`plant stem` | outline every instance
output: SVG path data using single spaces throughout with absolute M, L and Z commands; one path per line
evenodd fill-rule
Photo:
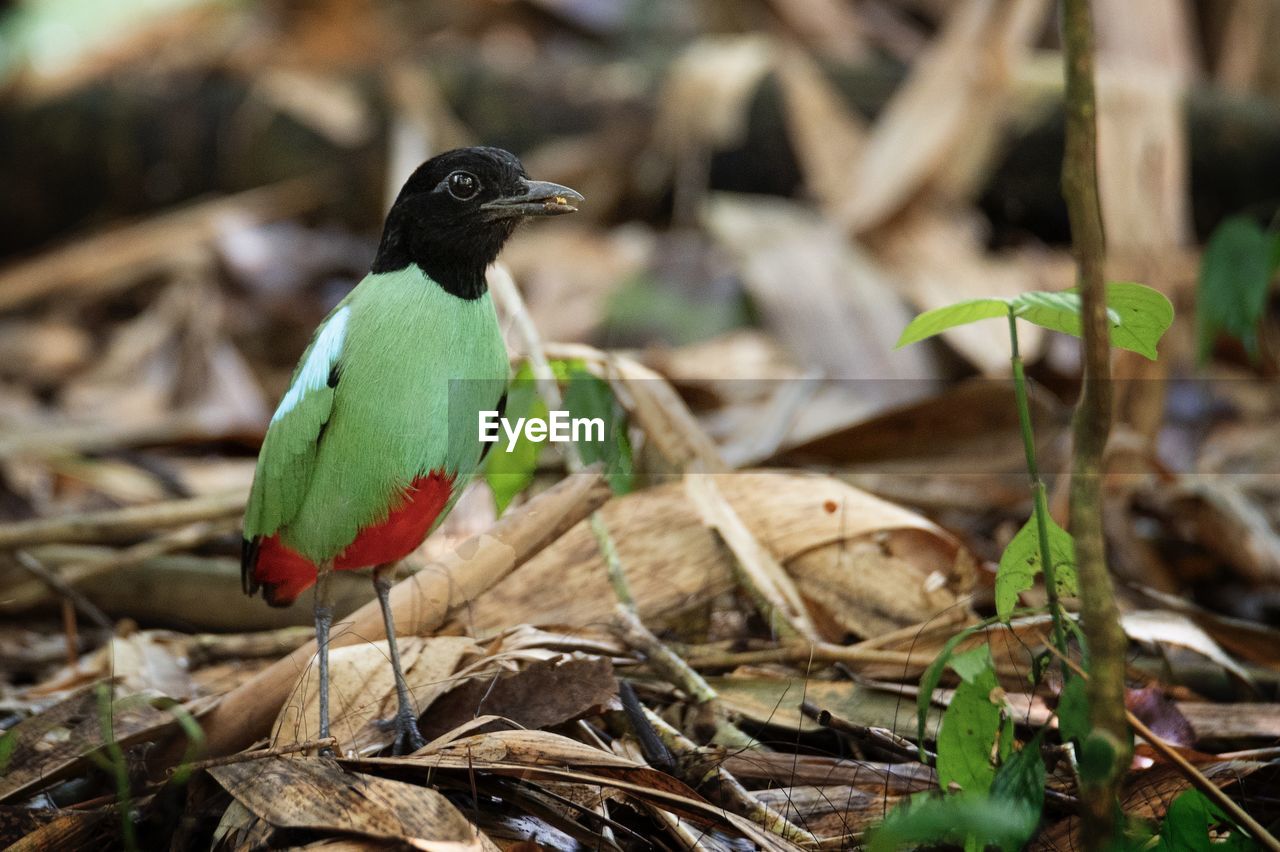
M 1123 773 L 1130 763 L 1131 737 L 1124 706 L 1124 656 L 1127 645 L 1106 563 L 1102 524 L 1101 478 L 1103 455 L 1111 424 L 1110 346 L 1104 274 L 1105 242 L 1097 179 L 1097 143 L 1093 24 L 1089 0 L 1065 0 L 1063 7 L 1063 38 L 1066 72 L 1066 144 L 1062 178 L 1077 263 L 1082 306 L 1083 384 L 1074 422 L 1074 448 L 1070 500 L 1070 527 L 1075 541 L 1081 592 L 1082 625 L 1092 658 L 1087 691 L 1093 734 L 1108 739 L 1116 757 L 1103 777 L 1083 779 L 1084 836 L 1088 849 L 1108 849 L 1114 836 L 1117 795 Z
M 1049 513 L 1047 501 L 1047 490 L 1038 468 L 1024 366 L 1020 354 L 1015 313 L 1011 308 L 1008 317 L 1012 368 L 1016 402 L 1023 441 L 1027 468 L 1034 500 L 1033 514 L 1036 522 L 1042 567 L 1053 627 L 1054 644 L 1063 655 L 1067 654 L 1067 638 L 1059 599 L 1055 567 L 1050 546 L 1048 527 Z

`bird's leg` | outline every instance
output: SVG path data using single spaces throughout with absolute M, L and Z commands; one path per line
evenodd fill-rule
M 418 719 L 401 666 L 392 612 L 389 603 L 389 593 L 392 583 L 393 563 L 376 567 L 373 573 L 373 580 L 382 611 L 398 701 L 398 710 L 393 724 L 397 735 L 392 752 L 398 755 L 416 751 L 424 746 L 425 742 L 418 728 Z
M 316 638 L 318 649 L 319 691 L 319 739 L 326 739 L 330 736 L 329 691 L 329 643 L 332 612 L 330 579 L 332 575 L 332 566 L 328 562 L 318 566 L 314 603 L 314 615 Z M 321 748 L 321 756 L 333 756 L 333 751 L 330 747 Z

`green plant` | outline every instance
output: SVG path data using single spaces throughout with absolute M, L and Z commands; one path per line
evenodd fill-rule
M 627 432 L 627 419 L 609 384 L 588 371 L 584 363 L 577 360 L 557 360 L 549 362 L 556 380 L 563 388 L 562 408 L 573 418 L 600 419 L 604 425 L 602 441 L 588 439 L 574 441 L 583 464 L 603 463 L 607 480 L 615 493 L 628 493 L 633 485 L 632 451 Z M 530 486 L 545 443 L 532 441 L 522 431 L 512 443 L 509 436 L 499 431 L 499 442 L 493 445 L 485 460 L 485 478 L 494 496 L 497 511 L 500 515 L 516 496 Z M 509 385 L 504 417 L 512 423 L 521 418 L 545 419 L 549 413 L 548 406 L 540 394 L 531 365 L 524 363 Z
M 1219 335 L 1226 334 L 1239 341 L 1251 358 L 1256 359 L 1259 353 L 1258 326 L 1264 312 L 1271 283 L 1280 267 L 1280 232 L 1274 225 L 1265 231 L 1251 216 L 1232 216 L 1220 223 L 1208 241 L 1200 269 L 1197 293 L 1197 325 L 1198 355 L 1201 363 L 1207 360 Z
M 966 849 L 983 849 L 987 844 L 1016 849 L 1034 832 L 1044 794 L 1044 766 L 1039 753 L 1040 733 L 1020 750 L 1014 747 L 1011 719 L 1003 706 L 988 647 L 955 653 L 960 644 L 990 624 L 992 619 L 954 635 L 920 679 L 918 735 L 923 742 L 930 697 L 948 666 L 962 679 L 944 715 L 937 739 L 937 766 L 940 785 L 959 792 L 923 799 L 888 816 L 871 848 L 896 848 L 895 844 L 926 840 L 963 842 Z M 1028 293 L 1013 297 L 969 300 L 920 314 L 906 327 L 897 345 L 904 346 L 971 322 L 1004 316 L 1008 323 L 1014 391 L 1033 502 L 1033 514 L 1005 548 L 996 578 L 997 619 L 1007 622 L 1013 617 L 1019 594 L 1032 586 L 1038 574 L 1044 574 L 1055 647 L 1066 657 L 1069 633 L 1079 635 L 1077 626 L 1062 607 L 1060 597 L 1078 593 L 1074 544 L 1071 536 L 1050 518 L 1047 490 L 1039 469 L 1025 373 L 1018 340 L 1018 319 L 1079 337 L 1081 330 L 1081 300 L 1076 291 Z M 1146 285 L 1119 281 L 1107 286 L 1107 311 L 1111 344 L 1156 359 L 1159 339 L 1172 323 L 1174 309 L 1166 297 Z M 1064 664 L 1063 738 L 1083 738 L 1089 729 L 1082 679 L 1072 676 Z
M 101 734 L 103 742 L 101 749 L 89 755 L 97 766 L 110 774 L 116 790 L 116 806 L 120 817 L 122 845 L 131 852 L 139 848 L 132 814 L 132 790 L 130 781 L 128 761 L 123 748 L 115 737 L 113 721 L 116 713 L 124 708 L 124 702 L 113 700 L 112 687 L 106 683 L 100 683 L 96 688 L 96 694 Z M 125 701 L 137 701 L 138 697 Z

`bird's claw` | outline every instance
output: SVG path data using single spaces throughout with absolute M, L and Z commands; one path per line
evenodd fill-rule
M 399 756 L 412 753 L 422 748 L 426 743 L 418 727 L 418 721 L 411 708 L 403 707 L 395 716 L 388 719 L 382 719 L 377 722 L 378 727 L 386 731 L 393 731 L 397 734 L 392 747 L 392 755 Z

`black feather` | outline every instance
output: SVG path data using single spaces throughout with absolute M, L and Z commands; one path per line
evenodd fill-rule
M 242 539 L 241 569 L 242 587 L 245 594 L 251 596 L 257 592 L 260 586 L 254 577 L 254 570 L 257 564 L 260 546 L 260 537 Z

